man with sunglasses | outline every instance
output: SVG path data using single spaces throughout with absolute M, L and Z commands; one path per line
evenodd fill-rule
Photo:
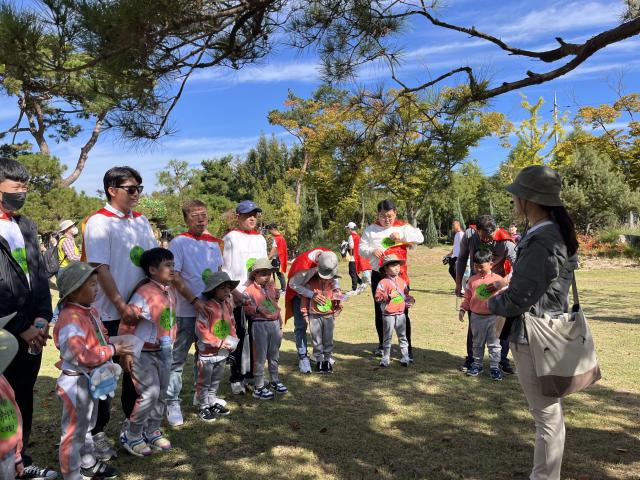
M 504 278 L 502 286 L 508 285 L 508 276 L 511 269 L 507 266 L 515 263 L 516 256 L 515 243 L 508 232 L 502 228 L 498 228 L 495 219 L 489 215 L 483 215 L 478 218 L 477 224 L 469 227 L 460 243 L 459 254 L 456 265 L 456 295 L 462 297 L 462 281 L 469 257 L 473 259 L 476 251 L 480 249 L 490 249 L 493 258 L 491 267 L 492 273 L 496 273 Z M 502 350 L 501 355 L 500 368 L 504 374 L 513 374 L 514 372 L 507 357 L 509 350 L 509 344 L 508 339 L 501 339 Z M 473 339 L 469 325 L 467 336 L 467 356 L 464 363 L 460 368 L 464 372 L 471 367 L 473 360 Z M 470 265 L 471 275 L 475 274 L 473 260 Z
M 99 287 L 95 305 L 100 313 L 104 324 L 110 336 L 116 335 L 120 321 L 127 323 L 134 321 L 138 317 L 135 309 L 128 304 L 129 297 L 138 283 L 146 277 L 140 266 L 140 257 L 144 251 L 158 246 L 148 219 L 133 209 L 138 202 L 143 189 L 141 175 L 134 169 L 127 166 L 113 167 L 105 173 L 103 180 L 104 191 L 107 198 L 107 204 L 88 218 L 84 229 L 83 246 L 83 259 L 92 265 L 97 267 Z M 110 417 L 109 411 L 110 400 L 99 401 L 96 426 L 93 431 L 96 453 L 104 460 L 113 455 L 104 431 Z M 125 417 L 129 418 L 137 397 L 130 375 L 124 374 L 121 400 Z

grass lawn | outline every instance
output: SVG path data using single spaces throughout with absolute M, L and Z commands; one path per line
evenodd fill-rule
M 258 478 L 281 479 L 505 479 L 528 478 L 533 456 L 534 426 L 516 377 L 507 377 L 503 382 L 492 382 L 487 375 L 471 379 L 457 370 L 465 348 L 466 324 L 458 323 L 452 281 L 440 260 L 446 250 L 420 248 L 412 252 L 410 272 L 416 304 L 411 313 L 415 366 L 403 369 L 396 358 L 389 369 L 380 369 L 370 352 L 377 342 L 369 292 L 349 301 L 335 329 L 335 375 L 298 374 L 292 322 L 287 325 L 281 355 L 281 376 L 291 392 L 270 402 L 260 402 L 249 396 L 231 398 L 227 382 L 220 393 L 228 399 L 231 415 L 212 424 L 200 423 L 190 402 L 193 394 L 190 356 L 186 369 L 183 407 L 186 423 L 181 429 L 167 431 L 174 446 L 173 451 L 141 460 L 121 451 L 114 463 L 126 479 Z M 604 378 L 587 392 L 570 396 L 565 403 L 567 435 L 562 478 L 579 479 L 640 479 L 640 268 L 579 271 L 577 275 L 583 305 L 592 326 Z M 60 404 L 55 392 L 57 350 L 48 345 L 37 385 L 32 453 L 36 463 L 58 468 L 56 446 L 60 432 Z M 116 439 L 122 416 L 117 395 L 108 434 Z M 342 285 L 350 284 L 345 272 Z

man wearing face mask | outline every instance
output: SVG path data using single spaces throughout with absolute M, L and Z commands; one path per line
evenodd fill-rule
M 482 248 L 489 249 L 492 253 L 492 272 L 504 277 L 502 284 L 495 286 L 498 290 L 508 284 L 507 259 L 513 265 L 516 259 L 515 243 L 507 231 L 497 227 L 496 221 L 489 215 L 483 215 L 478 218 L 475 228 L 471 227 L 467 229 L 460 243 L 460 248 L 456 266 L 456 296 L 462 296 L 462 280 L 469 258 L 473 258 L 476 251 Z M 501 339 L 502 350 L 501 355 L 500 368 L 504 374 L 513 374 L 514 372 L 507 357 L 509 350 L 509 344 L 508 339 Z M 465 372 L 473 364 L 473 338 L 469 327 L 467 337 L 467 356 L 464 363 L 460 369 Z M 473 261 L 471 263 L 471 275 L 475 274 Z
M 59 228 L 60 238 L 57 246 L 57 250 L 60 267 L 61 270 L 67 267 L 71 263 L 80 260 L 80 252 L 75 242 L 74 238 L 78 233 L 78 229 L 74 221 L 68 220 L 64 220 L 60 223 Z
M 57 478 L 56 472 L 32 465 L 30 457 L 26 451 L 31 431 L 33 412 L 33 390 L 38 374 L 42 358 L 41 352 L 49 336 L 49 322 L 52 316 L 51 299 L 48 280 L 41 262 L 36 225 L 29 219 L 17 213 L 25 203 L 29 174 L 23 165 L 16 160 L 0 157 L 0 318 L 16 312 L 15 316 L 4 327 L 18 339 L 19 351 L 3 373 L 16 394 L 15 398 L 22 415 L 23 441 L 22 457 L 25 469 L 19 478 Z

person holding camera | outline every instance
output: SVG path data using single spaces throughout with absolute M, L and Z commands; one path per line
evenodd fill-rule
M 460 251 L 460 246 L 462 239 L 465 235 L 459 220 L 455 220 L 452 222 L 452 226 L 454 233 L 453 246 L 451 251 L 443 259 L 443 264 L 446 265 L 448 264 L 448 270 L 450 274 L 454 281 L 456 281 L 456 265 L 457 261 Z
M 273 238 L 273 244 L 268 256 L 271 261 L 271 265 L 276 269 L 276 274 L 279 281 L 281 294 L 284 294 L 286 289 L 286 279 L 284 273 L 286 273 L 288 264 L 288 253 L 286 240 L 275 224 L 271 224 L 264 227 Z

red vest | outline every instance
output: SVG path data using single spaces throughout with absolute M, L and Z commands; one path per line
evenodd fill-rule
M 359 273 L 372 269 L 369 260 L 359 255 L 359 247 L 360 237 L 358 233 L 352 230 L 351 235 L 354 245 L 353 250 L 353 254 L 355 258 L 356 266 L 356 272 Z
M 276 242 L 278 256 L 280 263 L 280 270 L 282 273 L 286 273 L 288 265 L 288 254 L 287 245 L 286 241 L 284 237 L 280 235 L 274 235 L 274 239 Z

